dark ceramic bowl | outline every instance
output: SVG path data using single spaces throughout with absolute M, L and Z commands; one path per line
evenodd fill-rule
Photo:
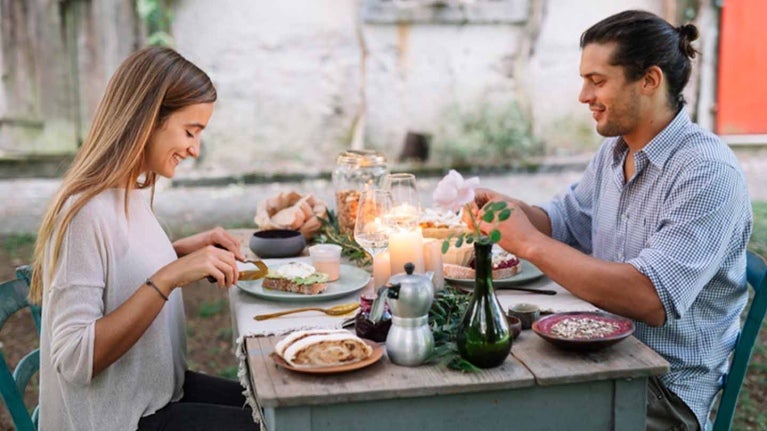
M 304 236 L 299 231 L 279 229 L 277 230 L 266 230 L 255 232 L 250 239 L 249 246 L 252 251 L 260 258 L 277 258 L 298 256 L 303 250 L 306 244 Z
M 506 318 L 511 332 L 512 339 L 516 339 L 522 331 L 522 323 L 520 319 L 514 316 L 506 314 Z

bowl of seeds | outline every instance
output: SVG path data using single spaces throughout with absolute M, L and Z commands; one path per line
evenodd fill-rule
M 615 344 L 631 335 L 635 328 L 633 321 L 627 318 L 604 312 L 567 312 L 552 314 L 541 318 L 532 324 L 533 331 L 547 341 L 558 347 L 569 350 L 586 351 L 598 350 Z

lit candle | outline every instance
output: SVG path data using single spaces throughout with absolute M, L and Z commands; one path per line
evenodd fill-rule
M 444 285 L 443 267 L 441 247 L 442 245 L 442 240 L 430 238 L 424 240 L 423 251 L 423 255 L 425 271 L 433 271 L 434 273 L 432 280 L 435 291 L 443 289 Z
M 412 230 L 403 230 L 392 232 L 389 239 L 389 250 L 391 274 L 396 274 L 404 272 L 404 265 L 409 262 L 413 263 L 415 267 L 414 273 L 424 273 L 423 239 L 420 228 Z
M 374 291 L 387 283 L 391 275 L 390 258 L 389 252 L 382 252 L 373 257 L 373 287 Z

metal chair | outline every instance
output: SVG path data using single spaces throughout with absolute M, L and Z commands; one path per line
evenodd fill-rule
M 732 423 L 738 398 L 756 340 L 767 310 L 767 265 L 762 257 L 749 251 L 747 255 L 747 281 L 754 290 L 754 295 L 744 323 L 735 346 L 733 358 L 729 371 L 724 379 L 723 390 L 713 427 L 714 431 L 730 430 Z
M 15 426 L 18 431 L 33 431 L 37 429 L 37 420 L 38 410 L 36 406 L 31 416 L 24 403 L 23 395 L 31 378 L 39 369 L 39 349 L 35 349 L 22 358 L 14 370 L 10 370 L 2 353 L 2 345 L 0 342 L 0 394 L 10 414 Z M 17 278 L 0 284 L 0 329 L 11 315 L 20 310 L 29 307 L 39 335 L 41 311 L 40 307 L 29 304 L 27 298 L 29 289 L 30 269 L 25 266 L 17 269 Z

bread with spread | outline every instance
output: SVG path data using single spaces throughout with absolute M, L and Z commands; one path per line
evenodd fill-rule
M 521 269 L 521 262 L 515 255 L 505 252 L 493 253 L 492 272 L 492 277 L 494 280 L 507 279 L 519 273 Z M 467 279 L 474 279 L 476 274 L 474 267 L 474 259 L 466 266 L 447 263 L 443 264 L 443 273 L 445 278 L 460 280 Z
M 291 262 L 274 269 L 270 269 L 268 273 L 262 281 L 262 288 L 309 295 L 315 295 L 324 292 L 327 288 L 327 284 L 329 280 L 329 275 L 318 271 L 311 265 L 303 262 Z

